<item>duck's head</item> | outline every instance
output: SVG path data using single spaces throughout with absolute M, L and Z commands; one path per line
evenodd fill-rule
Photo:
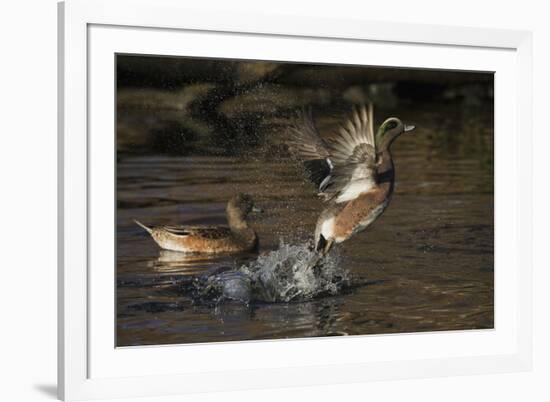
M 245 218 L 247 216 L 252 212 L 264 212 L 256 206 L 252 197 L 247 194 L 241 193 L 236 195 L 230 199 L 227 205 L 227 210 L 228 214 L 238 214 L 241 218 Z
M 391 145 L 394 140 L 404 132 L 410 132 L 414 130 L 416 126 L 404 124 L 399 118 L 394 117 L 390 117 L 383 122 L 378 129 L 376 136 L 376 143 L 380 149 L 388 149 Z

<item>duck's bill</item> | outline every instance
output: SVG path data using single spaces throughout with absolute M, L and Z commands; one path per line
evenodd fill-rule
M 263 209 L 255 206 L 252 208 L 252 212 L 257 213 L 262 213 L 264 212 Z
M 412 131 L 416 128 L 415 127 L 414 125 L 405 125 L 404 128 L 404 132 L 407 132 Z

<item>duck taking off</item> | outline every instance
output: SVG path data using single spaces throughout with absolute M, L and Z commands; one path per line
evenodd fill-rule
M 318 187 L 318 194 L 327 204 L 317 221 L 315 232 L 315 249 L 323 256 L 328 252 L 334 243 L 340 243 L 364 230 L 376 220 L 388 206 L 394 189 L 394 167 L 390 150 L 393 141 L 403 133 L 411 131 L 416 127 L 409 125 L 405 125 L 399 118 L 391 117 L 382 122 L 375 135 L 373 124 L 373 105 L 354 108 L 351 116 L 338 130 L 333 136 L 323 139 L 317 131 L 310 111 L 301 113 L 290 131 L 288 145 L 291 152 L 302 160 L 311 179 Z
M 190 226 L 182 225 L 149 227 L 136 220 L 135 222 L 149 233 L 153 239 L 162 249 L 174 251 L 193 253 L 232 253 L 250 251 L 256 249 L 258 245 L 258 237 L 255 231 L 248 224 L 246 219 L 251 212 L 262 212 L 254 204 L 253 198 L 246 194 L 238 194 L 230 199 L 226 208 L 226 215 L 229 226 Z

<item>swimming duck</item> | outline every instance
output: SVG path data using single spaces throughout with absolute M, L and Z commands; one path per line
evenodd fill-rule
M 318 185 L 318 195 L 323 198 L 327 205 L 318 218 L 315 231 L 315 249 L 321 256 L 326 254 L 335 243 L 340 243 L 363 231 L 381 215 L 389 204 L 394 188 L 394 167 L 390 149 L 395 139 L 403 133 L 411 131 L 416 127 L 404 124 L 399 118 L 391 117 L 382 122 L 375 135 L 373 124 L 373 106 L 369 103 L 368 108 L 364 105 L 354 109 L 351 116 L 332 137 L 324 139 L 320 136 L 316 128 L 310 111 L 300 113 L 299 117 L 291 128 L 288 143 L 289 149 L 303 161 L 312 181 Z
M 226 215 L 229 226 L 188 226 L 184 225 L 149 227 L 136 220 L 136 224 L 145 229 L 162 249 L 174 251 L 193 253 L 232 253 L 250 251 L 256 249 L 258 245 L 258 237 L 255 231 L 248 224 L 246 219 L 250 212 L 262 212 L 254 204 L 252 197 L 246 194 L 239 194 L 229 199 L 226 209 Z

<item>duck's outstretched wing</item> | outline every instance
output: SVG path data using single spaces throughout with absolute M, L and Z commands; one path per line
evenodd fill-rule
M 294 123 L 289 129 L 286 142 L 292 154 L 301 160 L 303 163 L 309 178 L 318 187 L 325 178 L 330 174 L 331 164 L 326 144 L 320 136 L 314 123 L 312 118 L 311 109 L 300 111 Z
M 292 152 L 301 158 L 305 160 L 324 159 L 329 156 L 325 143 L 320 136 L 316 127 L 313 121 L 311 109 L 299 111 L 296 119 L 290 129 L 287 143 Z
M 319 188 L 320 194 L 326 200 L 333 200 L 338 203 L 352 200 L 362 193 L 376 186 L 377 179 L 376 166 L 376 150 L 373 126 L 373 106 L 369 103 L 368 108 L 364 105 L 358 108 L 354 108 L 352 115 L 338 130 L 333 136 L 327 139 L 326 144 L 332 166 L 330 174 L 324 179 Z
M 325 141 L 320 136 L 315 126 L 310 112 L 306 113 L 302 112 L 296 122 L 291 128 L 288 143 L 290 150 L 303 160 L 312 180 L 319 188 L 319 195 L 327 201 L 332 200 L 338 203 L 348 201 L 355 198 L 361 193 L 368 190 L 376 185 L 376 151 L 373 126 L 373 108 L 370 104 L 353 110 L 352 116 L 339 129 L 334 135 Z

